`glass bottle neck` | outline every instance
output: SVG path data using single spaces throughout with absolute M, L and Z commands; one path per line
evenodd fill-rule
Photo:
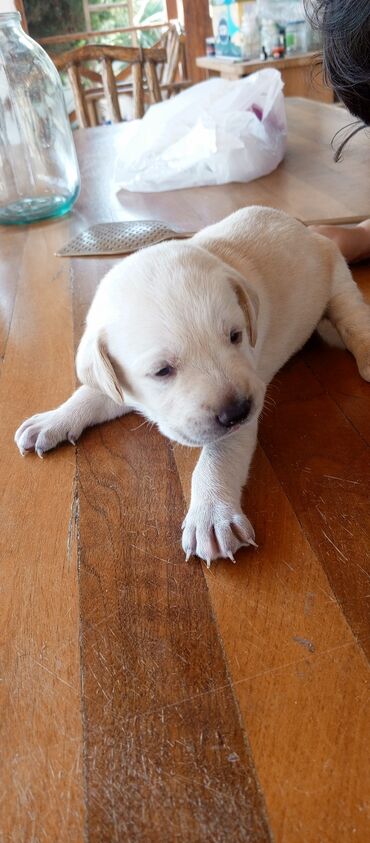
M 17 12 L 10 12 L 8 13 L 0 13 L 0 29 L 13 28 L 21 28 L 21 15 Z

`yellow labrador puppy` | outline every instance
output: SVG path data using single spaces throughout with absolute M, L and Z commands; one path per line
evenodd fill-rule
M 113 268 L 100 283 L 88 314 L 86 328 L 77 353 L 77 374 L 83 385 L 59 408 L 33 417 L 23 423 L 14 437 L 21 454 L 34 449 L 40 456 L 65 439 L 74 443 L 85 428 L 137 410 L 158 426 L 162 434 L 187 446 L 203 446 L 193 475 L 191 505 L 183 525 L 183 548 L 187 557 L 194 554 L 210 563 L 218 557 L 231 557 L 243 545 L 254 544 L 254 532 L 239 503 L 256 442 L 258 419 L 263 405 L 266 386 L 279 368 L 304 344 L 325 315 L 356 359 L 361 376 L 370 381 L 370 307 L 366 305 L 336 245 L 282 212 L 264 207 L 248 207 L 203 230 L 187 242 L 168 242 L 137 252 Z

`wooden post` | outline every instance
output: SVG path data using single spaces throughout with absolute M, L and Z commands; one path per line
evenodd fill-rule
M 74 97 L 76 112 L 80 128 L 87 128 L 89 125 L 89 116 L 86 107 L 83 89 L 80 79 L 79 71 L 77 66 L 72 65 L 68 67 L 68 75 Z
M 196 58 L 205 54 L 205 39 L 212 35 L 212 24 L 209 12 L 209 5 L 208 0 L 183 0 L 184 16 L 184 20 L 186 39 L 187 73 L 190 79 L 194 82 L 202 81 L 204 77 L 203 71 L 196 66 Z
M 167 19 L 170 20 L 174 20 L 178 19 L 178 17 L 177 0 L 166 0 Z
M 146 61 L 145 64 L 145 72 L 149 94 L 150 102 L 152 103 L 156 103 L 161 101 L 161 93 L 156 71 L 155 65 L 153 61 Z

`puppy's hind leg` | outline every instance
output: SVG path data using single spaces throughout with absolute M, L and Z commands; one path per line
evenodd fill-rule
M 125 404 L 118 404 L 101 392 L 85 385 L 78 388 L 68 400 L 54 410 L 35 415 L 25 421 L 18 429 L 15 435 L 15 441 L 22 455 L 33 450 L 42 458 L 43 453 L 57 446 L 60 442 L 69 441 L 74 444 L 86 427 L 114 419 L 132 411 L 132 407 Z
M 336 265 L 334 269 L 334 279 L 331 297 L 329 301 L 326 313 L 332 323 L 338 332 L 345 345 L 352 353 L 356 360 L 359 372 L 366 381 L 370 381 L 370 307 L 365 301 L 361 293 L 353 279 L 349 269 L 342 258 L 338 256 Z

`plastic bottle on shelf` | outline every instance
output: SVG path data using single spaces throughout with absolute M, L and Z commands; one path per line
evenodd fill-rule
M 280 32 L 278 24 L 274 20 L 270 19 L 263 19 L 261 23 L 261 31 L 260 38 L 261 46 L 266 52 L 268 57 L 271 57 L 273 54 L 274 48 L 279 45 L 279 40 Z

